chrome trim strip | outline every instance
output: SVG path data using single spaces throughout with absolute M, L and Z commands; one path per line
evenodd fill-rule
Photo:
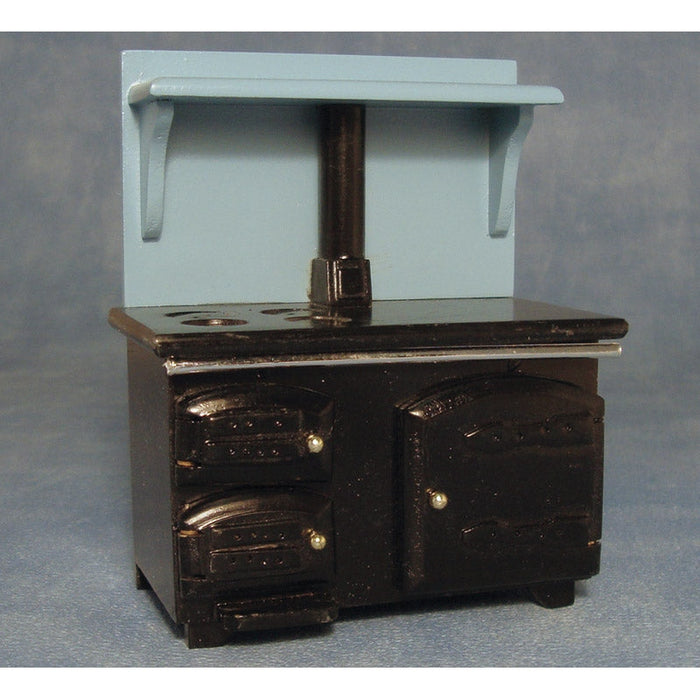
M 620 343 L 586 343 L 584 344 L 554 344 L 482 347 L 478 348 L 465 348 L 433 352 L 419 351 L 332 353 L 317 355 L 289 355 L 273 357 L 268 356 L 244 358 L 209 362 L 191 362 L 167 360 L 164 365 L 168 375 L 176 375 L 244 369 L 255 369 L 300 366 L 320 366 L 397 363 L 402 362 L 441 362 L 469 360 L 588 358 L 620 357 L 622 349 Z

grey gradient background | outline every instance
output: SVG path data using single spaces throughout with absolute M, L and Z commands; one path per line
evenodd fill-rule
M 700 432 L 700 316 L 698 301 L 698 137 L 700 45 L 697 34 L 0 34 L 0 495 L 0 666 L 244 665 L 249 666 L 697 666 L 700 659 L 698 612 L 698 464 Z M 305 632 L 247 638 L 239 646 L 189 651 L 147 593 L 134 589 L 132 577 L 124 340 L 106 324 L 107 311 L 121 302 L 120 61 L 120 49 L 285 51 L 517 59 L 520 83 L 558 86 L 567 98 L 564 106 L 539 108 L 521 159 L 517 199 L 516 288 L 517 295 L 622 316 L 631 324 L 622 359 L 601 361 L 600 393 L 606 398 L 606 482 L 601 575 L 577 586 L 577 602 L 570 608 L 548 612 L 514 595 L 481 597 L 413 608 L 348 615 L 320 634 Z

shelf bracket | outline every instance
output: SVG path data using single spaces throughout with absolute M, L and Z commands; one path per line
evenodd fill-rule
M 168 100 L 156 100 L 140 105 L 136 108 L 139 116 L 140 138 L 140 191 L 141 213 L 141 232 L 143 240 L 156 240 L 160 237 L 163 225 L 166 153 L 174 112 L 173 102 Z
M 496 238 L 505 237 L 511 228 L 514 214 L 517 173 L 524 140 L 531 127 L 533 119 L 533 106 L 529 105 L 504 106 L 493 111 L 490 127 L 489 166 L 489 236 Z

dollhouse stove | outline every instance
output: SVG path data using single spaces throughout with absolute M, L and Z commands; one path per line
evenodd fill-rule
M 626 321 L 513 297 L 515 183 L 520 151 L 536 105 L 556 104 L 564 99 L 557 89 L 519 85 L 512 61 L 345 56 L 135 51 L 123 53 L 124 308 L 111 310 L 110 323 L 127 337 L 136 579 L 140 588 L 150 587 L 194 647 L 221 645 L 243 631 L 330 623 L 343 609 L 523 587 L 542 605 L 556 607 L 574 602 L 574 582 L 599 572 L 603 467 L 603 401 L 597 394 L 597 360 L 618 355 Z

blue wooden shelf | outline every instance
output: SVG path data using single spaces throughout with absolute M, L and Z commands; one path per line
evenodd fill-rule
M 556 87 L 518 85 L 515 61 L 501 60 L 255 53 L 130 51 L 123 54 L 122 110 L 123 118 L 125 302 L 128 306 L 217 302 L 227 300 L 260 302 L 303 298 L 317 234 L 317 176 L 316 105 L 341 102 L 361 103 L 367 106 L 367 243 L 377 298 L 400 299 L 410 293 L 431 298 L 511 296 L 513 292 L 515 191 L 520 155 L 537 105 L 557 105 L 565 99 Z M 266 260 L 265 284 L 253 268 L 259 260 Z M 405 255 L 387 255 L 398 247 Z
M 129 104 L 135 107 L 156 101 L 225 103 L 232 102 L 263 102 L 267 103 L 304 102 L 358 102 L 367 104 L 396 106 L 416 104 L 429 106 L 532 105 L 557 104 L 563 102 L 563 94 L 556 88 L 540 86 L 438 82 L 362 80 L 286 79 L 258 78 L 248 79 L 158 77 L 131 85 L 128 95 Z

